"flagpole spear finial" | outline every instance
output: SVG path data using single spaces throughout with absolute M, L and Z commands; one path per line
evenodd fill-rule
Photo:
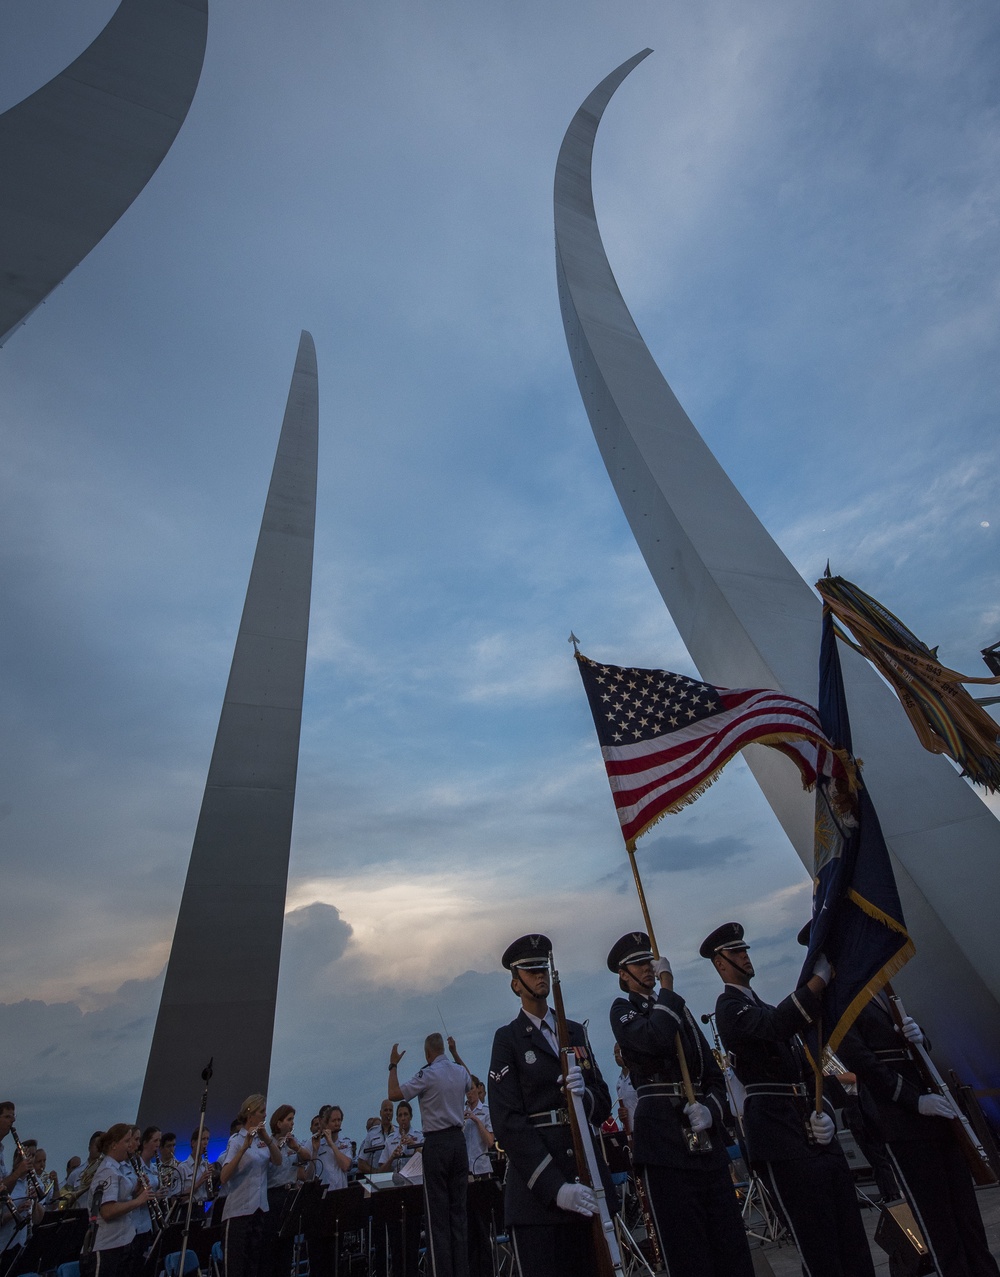
M 567 641 L 573 644 L 574 648 L 574 655 L 579 655 L 579 644 L 580 640 L 575 635 L 572 631 Z

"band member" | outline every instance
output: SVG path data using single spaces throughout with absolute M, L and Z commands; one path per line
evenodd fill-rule
M 390 1052 L 388 1094 L 392 1100 L 419 1098 L 424 1141 L 423 1154 L 423 1183 L 429 1247 L 434 1277 L 468 1277 L 467 1230 L 467 1164 L 463 1125 L 465 1095 L 472 1078 L 465 1067 L 446 1058 L 441 1033 L 432 1033 L 424 1041 L 426 1066 L 401 1085 L 396 1073 L 403 1054 L 394 1043 Z
M 207 1160 L 207 1150 L 211 1134 L 210 1130 L 206 1128 L 201 1131 L 200 1142 L 198 1128 L 191 1132 L 191 1152 L 186 1160 L 177 1164 L 182 1178 L 182 1197 L 186 1202 L 190 1189 L 192 1174 L 195 1181 L 194 1185 L 193 1202 L 203 1204 L 209 1200 L 212 1194 L 213 1165 Z
M 102 1129 L 94 1132 L 90 1138 L 88 1149 L 88 1161 L 81 1165 L 77 1157 L 77 1167 L 68 1173 L 60 1197 L 60 1209 L 74 1209 L 85 1200 L 89 1194 L 93 1176 L 102 1158 L 100 1145 L 105 1133 Z
M 501 965 L 511 973 L 511 988 L 522 1004 L 515 1021 L 497 1030 L 493 1042 L 488 1085 L 489 1107 L 495 1138 L 508 1157 L 505 1184 L 505 1220 L 513 1238 L 522 1277 L 586 1277 L 596 1273 L 590 1218 L 598 1208 L 593 1190 L 578 1182 L 554 1015 L 547 1003 L 550 987 L 549 956 L 552 944 L 545 935 L 533 934 L 516 939 L 503 954 Z M 569 1038 L 578 1062 L 569 1069 L 569 1087 L 581 1097 L 589 1124 L 599 1126 L 611 1113 L 610 1094 L 590 1053 L 582 1025 L 568 1021 Z
M 156 1209 L 160 1199 L 158 1170 L 154 1160 L 160 1145 L 160 1128 L 150 1126 L 141 1133 L 137 1154 L 132 1156 L 131 1165 L 136 1174 L 137 1183 L 150 1190 L 149 1198 L 145 1206 L 136 1212 L 134 1221 L 136 1234 L 135 1245 L 136 1256 L 140 1257 L 148 1251 L 154 1229 L 154 1222 L 158 1226 L 163 1220 L 162 1212 Z
M 614 1051 L 614 1059 L 620 1070 L 619 1076 L 616 1080 L 616 1091 L 618 1102 L 618 1117 L 622 1130 L 631 1135 L 634 1125 L 634 1117 L 638 1099 L 634 1085 L 631 1079 L 629 1067 L 625 1061 L 620 1046 L 616 1040 Z
M 723 1075 L 683 999 L 674 989 L 669 961 L 654 957 L 647 934 L 635 931 L 620 938 L 608 953 L 607 968 L 617 974 L 623 994 L 611 1005 L 611 1026 L 638 1097 L 632 1134 L 635 1170 L 642 1178 L 667 1271 L 673 1277 L 753 1277 L 753 1266 L 729 1168 L 726 1129 L 727 1094 Z M 693 1103 L 686 1100 L 677 1042 L 683 1050 L 695 1096 Z
M 18 1249 L 28 1241 L 32 1229 L 44 1220 L 43 1202 L 47 1194 L 47 1187 L 40 1179 L 45 1167 L 38 1164 L 36 1141 L 26 1139 L 14 1153 L 11 1170 L 17 1180 L 0 1208 L 0 1269 L 5 1268 Z
M 383 1159 L 378 1168 L 383 1173 L 401 1169 L 423 1145 L 422 1131 L 412 1128 L 412 1107 L 408 1101 L 400 1101 L 396 1107 L 396 1118 L 397 1128 L 388 1138 Z
M 312 1146 L 316 1177 L 331 1190 L 346 1188 L 348 1184 L 348 1176 L 353 1160 L 353 1150 L 351 1140 L 342 1134 L 343 1112 L 339 1106 L 325 1106 L 319 1116 L 318 1129 L 312 1138 Z
M 940 1277 L 998 1277 L 998 1267 L 990 1252 L 971 1176 L 952 1131 L 954 1109 L 949 1099 L 927 1089 L 914 1055 L 914 1047 L 926 1042 L 920 1027 L 908 1016 L 898 1030 L 885 994 L 879 994 L 863 1009 L 838 1049 L 838 1056 L 856 1075 L 862 1113 L 884 1140 L 896 1176 L 915 1215 Z
M 257 1277 L 263 1230 L 263 1216 L 268 1210 L 267 1185 L 267 1168 L 269 1163 L 279 1167 L 282 1155 L 265 1124 L 266 1104 L 264 1095 L 254 1094 L 245 1100 L 238 1116 L 240 1127 L 229 1139 L 221 1172 L 222 1183 L 230 1185 L 223 1212 L 224 1277 Z
M 365 1175 L 369 1175 L 378 1168 L 384 1157 L 388 1142 L 394 1133 L 393 1118 L 393 1099 L 387 1098 L 381 1102 L 378 1123 L 368 1129 L 358 1153 L 358 1170 Z
M 748 1156 L 785 1213 L 807 1277 L 874 1277 L 874 1269 L 849 1167 L 835 1136 L 835 1123 L 828 1103 L 823 1113 L 816 1113 L 811 1101 L 813 1073 L 796 1033 L 812 1024 L 820 1012 L 820 995 L 833 974 L 828 960 L 821 956 L 810 979 L 776 1007 L 764 1003 L 749 987 L 754 974 L 742 925 L 728 922 L 711 933 L 701 945 L 700 954 L 712 961 L 725 986 L 716 1006 L 717 1029 L 738 1079 L 746 1091 L 743 1119 Z
M 267 1165 L 267 1190 L 269 1210 L 265 1219 L 263 1253 L 260 1266 L 261 1274 L 287 1274 L 291 1271 L 294 1249 L 294 1229 L 286 1230 L 286 1236 L 279 1235 L 289 1203 L 294 1199 L 288 1193 L 299 1184 L 300 1171 L 312 1163 L 313 1153 L 297 1141 L 293 1133 L 295 1110 L 291 1105 L 282 1104 L 272 1113 L 269 1123 L 272 1136 L 280 1151 L 281 1158 L 279 1166 L 270 1161 Z
M 95 1228 L 92 1251 L 81 1258 L 81 1271 L 85 1277 L 122 1277 L 129 1269 L 135 1232 L 136 1214 L 144 1208 L 152 1193 L 126 1174 L 127 1158 L 135 1146 L 135 1127 L 120 1123 L 111 1126 L 101 1140 L 99 1147 L 101 1158 L 92 1178 L 89 1205 Z
M 269 1123 L 271 1133 L 281 1153 L 279 1166 L 269 1163 L 267 1169 L 268 1196 L 273 1210 L 275 1203 L 269 1196 L 274 1189 L 282 1190 L 293 1186 L 300 1180 L 300 1170 L 314 1160 L 312 1151 L 297 1140 L 293 1133 L 296 1111 L 291 1105 L 282 1104 L 272 1113 Z
M 464 1135 L 467 1151 L 469 1173 L 475 1175 L 489 1174 L 492 1170 L 489 1154 L 495 1144 L 495 1140 L 488 1108 L 481 1102 L 477 1083 L 474 1077 L 467 1092 L 464 1119 Z

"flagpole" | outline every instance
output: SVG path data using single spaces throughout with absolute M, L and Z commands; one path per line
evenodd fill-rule
M 635 856 L 634 844 L 627 843 L 626 847 L 650 944 L 654 957 L 659 958 L 660 956 L 648 907 Z M 680 1033 L 675 1034 L 675 1047 L 686 1099 L 689 1104 L 697 1103 Z
M 813 1063 L 815 1078 L 815 1110 L 817 1114 L 823 1113 L 823 1103 L 824 1087 L 822 1061 L 824 1048 L 823 1043 L 823 1023 L 821 1014 L 817 1019 L 817 1055 Z

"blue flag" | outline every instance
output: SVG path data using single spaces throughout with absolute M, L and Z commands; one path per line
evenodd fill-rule
M 800 984 L 810 977 L 818 955 L 823 952 L 834 966 L 835 976 L 824 992 L 822 1032 L 825 1044 L 834 1052 L 859 1013 L 916 951 L 907 932 L 887 848 L 871 798 L 859 773 L 853 793 L 835 780 L 822 779 L 816 788 L 816 807 L 813 916 Z M 824 608 L 820 664 L 819 716 L 827 739 L 853 757 L 852 741 L 834 625 L 830 612 Z

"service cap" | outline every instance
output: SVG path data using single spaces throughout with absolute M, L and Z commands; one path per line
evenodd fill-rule
M 801 929 L 797 936 L 797 941 L 800 946 L 808 947 L 810 940 L 812 922 L 811 918 Z
M 538 970 L 548 967 L 552 944 L 547 936 L 540 934 L 530 934 L 521 937 L 510 944 L 504 953 L 501 960 L 503 967 L 508 970 Z
M 729 950 L 745 950 L 750 947 L 744 940 L 744 929 L 741 923 L 731 922 L 722 925 L 714 930 L 702 943 L 699 950 L 700 955 L 705 958 L 712 959 L 718 952 Z
M 622 966 L 650 961 L 654 958 L 649 937 L 646 933 L 637 931 L 622 936 L 611 949 L 607 957 L 607 964 L 610 971 L 617 972 Z

